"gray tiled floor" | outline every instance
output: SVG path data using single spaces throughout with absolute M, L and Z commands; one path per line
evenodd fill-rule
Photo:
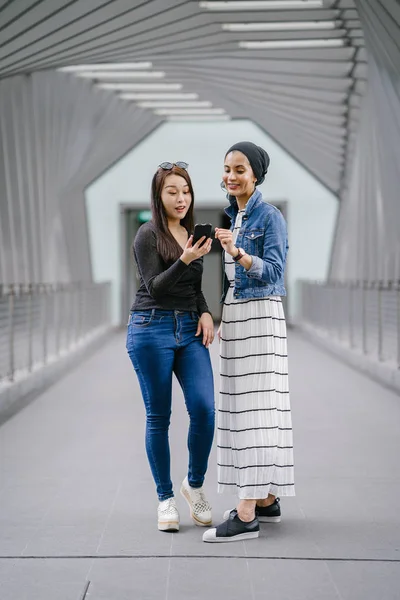
M 88 582 L 87 600 L 164 599 L 169 600 L 235 598 L 287 600 L 392 600 L 400 598 L 400 481 L 398 463 L 399 449 L 400 398 L 320 351 L 291 330 L 289 340 L 292 402 L 295 433 L 297 497 L 282 500 L 284 517 L 280 525 L 263 525 L 260 538 L 247 543 L 203 544 L 200 530 L 192 525 L 183 500 L 178 494 L 182 525 L 179 534 L 161 534 L 156 529 L 156 498 L 143 447 L 144 412 L 135 376 L 125 353 L 123 334 L 116 335 L 93 356 L 0 428 L 0 600 L 81 600 Z M 171 431 L 173 478 L 177 489 L 185 474 L 187 418 L 180 391 L 176 388 Z M 215 451 L 213 452 L 206 484 L 217 523 L 224 509 L 233 506 L 236 498 L 216 495 Z M 217 381 L 217 345 L 212 350 Z

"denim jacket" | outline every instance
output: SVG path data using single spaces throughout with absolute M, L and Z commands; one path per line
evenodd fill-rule
M 239 231 L 235 245 L 243 250 L 252 257 L 252 266 L 247 271 L 239 262 L 235 264 L 235 274 L 234 295 L 235 299 L 265 297 L 273 295 L 282 296 L 286 295 L 284 284 L 284 275 L 288 245 L 286 222 L 281 213 L 277 208 L 263 200 L 261 192 L 257 188 L 248 201 L 242 220 L 242 225 Z M 231 220 L 231 230 L 233 230 L 238 210 L 237 202 L 235 197 L 229 195 L 230 206 L 224 210 Z M 222 303 L 225 299 L 229 286 L 229 282 L 224 272 Z

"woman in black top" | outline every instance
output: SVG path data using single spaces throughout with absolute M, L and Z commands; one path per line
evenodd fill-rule
M 204 495 L 203 484 L 214 433 L 214 400 L 213 377 L 208 348 L 214 337 L 214 323 L 201 289 L 203 258 L 211 249 L 211 241 L 202 239 L 192 245 L 194 194 L 186 163 L 162 163 L 153 177 L 151 199 L 152 221 L 141 226 L 134 240 L 134 254 L 140 278 L 140 285 L 130 315 L 127 337 L 127 349 L 139 380 L 146 411 L 146 451 L 156 486 L 159 500 L 158 513 L 158 529 L 164 531 L 179 531 L 179 514 L 176 506 L 170 474 L 170 453 L 168 437 L 171 409 L 173 372 L 181 385 L 190 419 L 188 438 L 189 461 L 188 474 L 181 486 L 181 492 L 189 504 L 192 520 L 199 526 L 211 525 L 211 508 Z

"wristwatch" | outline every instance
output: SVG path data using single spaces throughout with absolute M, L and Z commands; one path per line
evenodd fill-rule
M 244 256 L 245 255 L 245 251 L 241 248 L 238 248 L 238 253 L 234 258 L 233 256 L 233 261 L 236 262 L 240 261 Z

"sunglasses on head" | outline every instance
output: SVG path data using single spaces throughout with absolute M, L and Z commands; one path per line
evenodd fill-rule
M 174 163 L 168 162 L 162 162 L 159 166 L 159 168 L 161 168 L 165 170 L 170 170 L 175 166 L 187 170 L 188 166 L 189 166 L 188 163 L 180 161 Z

